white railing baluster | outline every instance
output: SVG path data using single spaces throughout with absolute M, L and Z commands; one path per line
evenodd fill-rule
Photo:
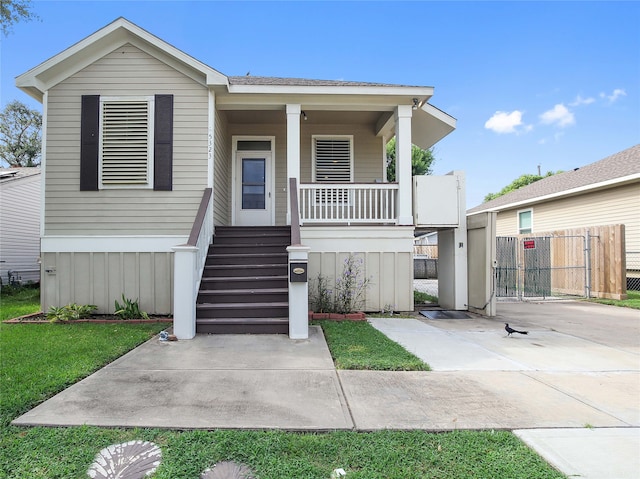
M 331 183 L 308 183 L 299 185 L 300 203 L 300 218 L 303 223 L 340 223 L 344 224 L 357 223 L 397 223 L 395 204 L 399 186 L 395 183 L 374 183 L 370 184 L 356 183 L 351 184 Z

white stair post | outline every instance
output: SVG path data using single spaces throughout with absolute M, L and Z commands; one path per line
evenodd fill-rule
M 198 282 L 194 280 L 197 269 L 197 258 L 198 248 L 195 246 L 185 246 L 173 246 L 174 256 L 174 306 L 173 331 L 178 339 L 194 339 L 196 332 L 196 304 L 197 286 Z
M 300 245 L 293 245 L 286 248 L 289 254 L 289 339 L 308 339 L 309 334 L 308 319 L 308 256 L 310 249 L 309 247 Z

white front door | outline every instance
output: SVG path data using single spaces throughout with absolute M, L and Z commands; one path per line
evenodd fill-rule
M 241 226 L 257 226 L 272 225 L 272 201 L 271 152 L 239 151 L 236 158 L 235 203 L 235 224 Z

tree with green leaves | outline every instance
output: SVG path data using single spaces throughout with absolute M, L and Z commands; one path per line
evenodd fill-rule
M 0 0 L 0 27 L 4 36 L 7 36 L 12 30 L 13 25 L 21 21 L 29 21 L 40 18 L 31 11 L 31 0 Z
M 433 149 L 423 149 L 415 145 L 412 145 L 411 159 L 412 165 L 412 176 L 425 175 L 433 174 L 431 167 L 436 158 L 433 155 Z M 394 138 L 386 144 L 387 172 L 387 179 L 390 183 L 396 181 L 396 139 Z
M 40 164 L 41 144 L 42 115 L 39 111 L 31 109 L 26 105 L 14 99 L 0 113 L 0 159 L 12 167 L 30 167 Z
M 542 179 L 563 172 L 559 170 L 558 172 L 549 171 L 544 175 L 524 174 L 514 180 L 508 185 L 503 188 L 497 193 L 491 193 L 487 194 L 484 198 L 484 202 L 487 202 L 523 187 L 533 183 Z

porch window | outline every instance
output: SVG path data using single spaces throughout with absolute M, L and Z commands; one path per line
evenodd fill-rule
M 314 182 L 321 183 L 349 183 L 353 182 L 353 136 L 323 136 L 317 135 L 313 137 L 313 174 Z M 348 202 L 348 189 L 328 189 L 318 191 L 316 200 L 322 203 L 343 203 Z
M 125 187 L 150 187 L 152 177 L 153 139 L 154 97 L 118 99 L 105 97 L 101 99 L 100 157 L 99 164 L 100 184 L 102 188 Z
M 532 209 L 527 209 L 529 210 L 524 210 L 518 211 L 518 234 L 527 234 L 532 232 Z

